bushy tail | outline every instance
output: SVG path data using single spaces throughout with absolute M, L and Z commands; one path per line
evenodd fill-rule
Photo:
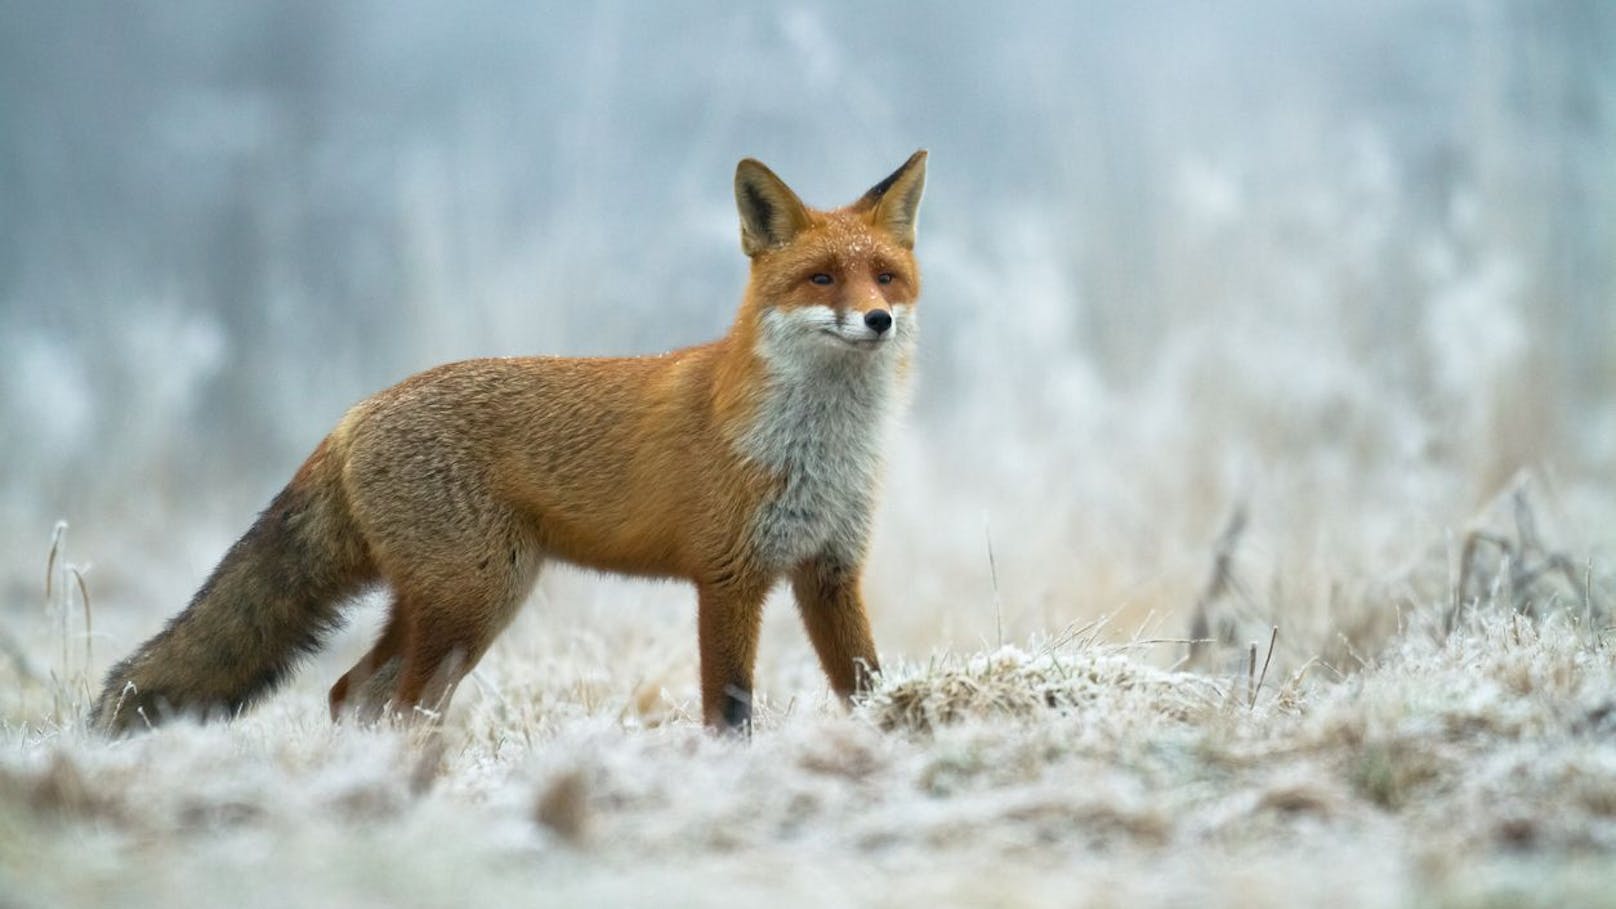
M 199 716 L 232 715 L 276 687 L 300 658 L 318 648 L 326 634 L 339 625 L 341 603 L 372 578 L 365 544 L 352 520 L 339 478 L 340 466 L 328 439 L 308 460 L 290 484 L 267 506 L 247 533 L 233 545 L 186 608 L 128 658 L 113 667 L 89 719 L 94 728 L 116 733 L 138 729 L 177 715 Z

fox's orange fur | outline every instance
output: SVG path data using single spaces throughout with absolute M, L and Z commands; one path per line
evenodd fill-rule
M 235 713 L 269 690 L 337 623 L 342 601 L 378 582 L 392 591 L 389 619 L 374 648 L 331 690 L 332 714 L 441 707 L 526 598 L 543 563 L 553 559 L 630 575 L 689 579 L 697 587 L 703 706 L 708 725 L 736 728 L 747 724 L 762 602 L 771 586 L 787 577 L 832 688 L 845 699 L 866 687 L 879 665 L 859 587 L 876 490 L 880 437 L 908 365 L 921 280 L 912 251 L 926 155 L 921 151 L 850 207 L 811 211 L 767 167 L 747 158 L 736 168 L 736 197 L 752 273 L 730 332 L 717 341 L 655 357 L 483 359 L 448 364 L 409 378 L 353 407 L 220 563 L 184 612 L 111 672 L 91 718 L 97 727 L 121 731 L 174 714 Z

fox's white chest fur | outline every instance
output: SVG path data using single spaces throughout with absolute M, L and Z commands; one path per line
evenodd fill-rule
M 752 528 L 753 551 L 768 565 L 783 570 L 822 553 L 855 563 L 864 552 L 879 491 L 883 444 L 901 398 L 899 360 L 914 335 L 912 317 L 905 306 L 894 336 L 876 349 L 858 349 L 827 335 L 819 326 L 827 316 L 814 310 L 767 314 L 757 351 L 769 368 L 768 386 L 754 422 L 740 442 L 743 453 L 781 478 L 779 493 L 759 506 Z

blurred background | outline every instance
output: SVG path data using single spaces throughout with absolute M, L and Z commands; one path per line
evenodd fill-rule
M 1554 517 L 1556 539 L 1608 563 L 1616 501 L 1616 6 L 1602 0 L 1541 4 L 1466 2 L 880 4 L 291 2 L 271 4 L 6 4 L 0 23 L 0 613 L 26 639 L 58 519 L 96 605 L 96 664 L 116 658 L 182 605 L 213 563 L 353 401 L 441 361 L 485 355 L 653 353 L 715 337 L 730 322 L 745 276 L 730 188 L 735 160 L 757 155 L 817 206 L 847 203 L 921 146 L 933 152 L 918 246 L 926 277 L 920 371 L 910 418 L 896 437 L 870 583 L 882 651 L 922 658 L 937 647 L 973 648 L 1107 615 L 1118 633 L 1182 637 L 1230 515 L 1247 515 L 1236 554 L 1246 609 L 1324 641 L 1344 624 L 1390 616 L 1400 580 L 1433 558 L 1525 469 Z M 684 638 L 694 599 L 681 588 L 575 578 L 562 570 L 542 582 L 540 611 L 658 615 Z M 808 660 L 789 609 L 774 609 L 766 645 Z

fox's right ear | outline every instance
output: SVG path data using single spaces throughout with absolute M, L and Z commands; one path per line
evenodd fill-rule
M 735 195 L 741 223 L 742 250 L 750 257 L 787 243 L 810 223 L 807 209 L 793 191 L 767 167 L 755 159 L 747 158 L 739 161 L 735 176 Z

